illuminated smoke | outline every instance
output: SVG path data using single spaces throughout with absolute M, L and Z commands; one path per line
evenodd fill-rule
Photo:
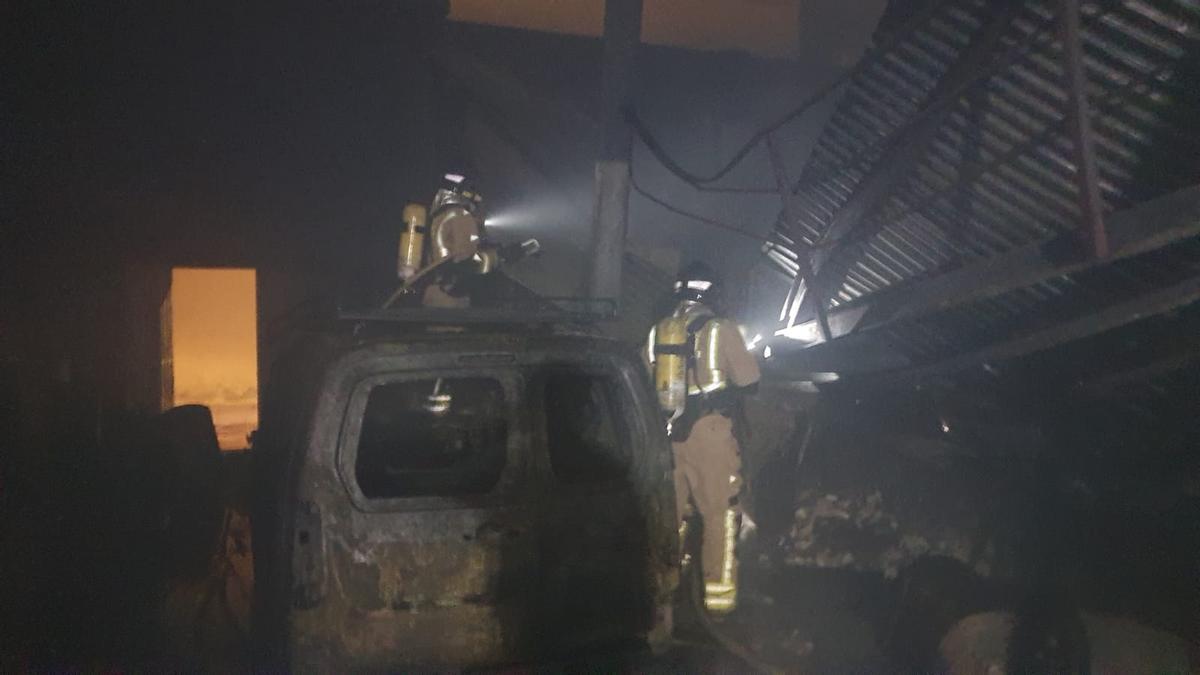
M 171 350 L 173 381 L 173 405 L 202 404 L 211 409 L 220 447 L 225 450 L 247 448 L 246 435 L 257 426 L 257 328 L 255 271 L 251 269 L 203 269 L 177 268 L 172 271 L 171 302 Z

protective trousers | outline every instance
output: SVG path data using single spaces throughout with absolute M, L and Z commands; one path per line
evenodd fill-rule
M 686 441 L 673 443 L 677 510 L 681 518 L 691 513 L 698 514 L 702 522 L 701 566 L 705 583 L 705 606 L 712 612 L 731 612 L 736 603 L 736 582 L 737 568 L 735 550 L 740 513 L 735 500 L 741 487 L 741 468 L 740 449 L 732 433 L 732 421 L 721 414 L 712 413 L 697 419 Z

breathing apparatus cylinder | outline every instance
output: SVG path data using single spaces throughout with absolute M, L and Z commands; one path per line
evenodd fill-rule
M 660 407 L 673 421 L 682 415 L 686 407 L 687 389 L 687 375 L 688 341 L 687 320 L 686 316 L 670 316 L 661 320 L 654 329 L 654 380 Z
M 417 204 L 408 204 L 403 211 L 403 220 L 406 226 L 400 236 L 398 259 L 398 277 L 403 280 L 409 279 L 420 269 L 423 256 L 426 231 L 426 210 L 424 206 Z

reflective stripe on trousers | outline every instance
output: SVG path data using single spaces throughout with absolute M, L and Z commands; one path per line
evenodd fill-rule
M 732 424 L 729 418 L 713 413 L 697 420 L 687 440 L 673 445 L 676 466 L 675 471 L 677 506 L 680 517 L 694 511 L 701 517 L 704 531 L 701 549 L 701 563 L 706 590 L 704 603 L 711 611 L 731 611 L 736 602 L 737 568 L 735 550 L 740 512 L 733 502 L 741 487 L 741 465 L 739 448 L 732 434 Z

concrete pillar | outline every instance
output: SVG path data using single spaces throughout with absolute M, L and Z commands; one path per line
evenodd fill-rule
M 589 289 L 591 298 L 618 301 L 621 293 L 621 271 L 627 225 L 632 139 L 631 131 L 624 118 L 624 110 L 630 103 L 636 52 L 640 40 L 642 9 L 642 0 L 605 0 L 604 49 L 602 78 L 603 98 L 603 141 L 595 172 L 595 195 L 593 207 L 593 246 Z

